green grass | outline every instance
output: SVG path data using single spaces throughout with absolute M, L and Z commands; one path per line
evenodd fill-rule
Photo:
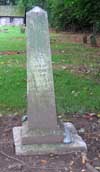
M 17 55 L 0 55 L 0 111 L 4 113 L 11 112 L 15 112 L 15 111 L 19 112 L 24 110 L 25 108 L 26 110 L 26 91 L 27 93 L 26 86 L 26 55 L 19 54 Z M 20 33 L 20 28 L 18 27 L 0 27 L 1 32 L 0 33 L 0 51 L 25 51 L 26 47 L 25 34 Z M 5 29 L 7 29 L 6 33 L 2 31 Z
M 100 64 L 100 58 L 99 60 L 100 54 L 100 50 L 99 52 L 98 48 L 87 48 L 83 45 L 82 44 L 68 43 L 64 43 L 54 44 L 53 42 L 52 46 L 53 56 L 53 61 L 56 62 L 63 63 L 63 62 L 67 64 L 67 63 L 77 65 L 85 64 L 89 66 L 92 64 L 90 63 L 98 65 L 98 60 Z M 99 54 L 96 54 L 97 53 Z
M 0 110 L 5 112 L 6 111 L 19 111 L 25 109 L 26 103 L 26 76 L 25 59 L 25 55 L 16 55 L 12 56 L 4 56 L 0 57 Z
M 69 66 L 68 70 L 62 71 L 62 68 L 57 68 L 54 73 L 55 83 L 56 102 L 57 108 L 57 112 L 60 113 L 80 113 L 82 114 L 86 112 L 99 112 L 100 110 L 100 59 L 100 50 L 97 48 L 93 48 L 84 46 L 82 43 L 74 43 L 68 42 L 68 40 L 65 41 L 67 42 L 63 42 L 63 40 L 59 41 L 59 39 L 61 39 L 66 35 L 57 34 L 57 37 L 54 32 L 54 38 L 53 36 L 53 32 L 51 36 L 52 50 L 53 54 L 52 59 L 55 65 L 58 64 L 62 65 L 62 67 L 65 65 Z M 88 73 L 82 72 L 76 72 L 78 71 L 76 69 L 80 68 L 81 69 L 82 67 L 83 65 L 87 69 Z
M 17 51 L 25 50 L 26 45 L 25 36 L 24 34 L 20 33 L 20 28 L 18 27 L 0 27 L 1 32 L 0 33 L 0 51 L 14 51 L 19 50 Z M 1 31 L 5 29 L 9 29 L 5 32 L 2 32 L 4 31 Z
M 0 58 L 0 66 L 6 66 L 4 65 L 11 66 L 18 66 L 16 67 L 21 66 L 22 66 L 26 64 L 26 55 L 20 55 L 22 54 L 18 55 L 1 55 Z
M 60 67 L 54 70 L 54 82 L 55 86 L 56 104 L 58 113 L 74 113 L 95 112 L 100 112 L 100 86 L 99 73 L 98 71 L 100 67 L 100 60 L 99 56 L 100 54 L 100 50 L 96 48 L 90 48 L 78 43 L 72 43 L 67 41 L 63 42 L 59 41 L 60 36 L 64 37 L 66 35 L 53 33 L 51 35 L 52 40 L 51 45 L 53 54 L 52 55 L 52 60 L 55 66 L 58 64 L 62 65 L 72 65 L 72 67 L 80 67 L 80 65 L 84 65 L 91 71 L 88 74 L 88 80 L 86 73 L 78 73 L 70 68 L 67 70 L 63 70 Z M 26 96 L 27 92 L 26 85 L 26 54 L 18 54 L 16 55 L 0 55 L 0 113 L 4 113 L 6 114 L 10 112 L 18 112 L 23 113 L 23 111 L 26 111 L 27 103 Z M 1 27 L 0 30 L 7 28 L 7 32 L 0 32 L 0 51 L 26 51 L 26 41 L 25 34 L 20 33 L 20 27 Z
M 0 77 L 1 75 L 0 80 L 0 109 L 4 108 L 2 107 L 9 108 L 9 110 L 16 110 L 14 109 L 18 110 L 19 108 L 23 108 L 25 107 L 26 97 L 25 99 L 26 87 L 26 70 L 22 68 L 9 66 L 4 66 L 0 67 Z
M 56 99 L 57 107 L 57 111 L 61 113 L 63 112 L 64 113 L 68 112 L 69 113 L 76 113 L 93 112 L 99 112 L 100 108 L 100 84 L 98 84 L 91 80 L 82 78 L 82 77 L 74 75 L 69 72 L 61 71 L 55 71 L 54 73 L 55 87 Z

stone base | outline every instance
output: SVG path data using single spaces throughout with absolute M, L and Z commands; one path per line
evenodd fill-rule
M 72 125 L 74 124 L 68 123 L 64 123 L 64 128 L 65 130 L 64 135 L 64 139 L 62 143 L 50 144 L 22 144 L 22 127 L 14 127 L 13 130 L 13 134 L 15 146 L 15 149 L 16 155 L 33 155 L 50 154 L 50 153 L 57 154 L 65 154 L 69 152 L 79 152 L 83 151 L 81 152 L 87 151 L 87 147 L 85 143 L 79 135 L 78 135 L 76 130 L 74 126 Z M 71 139 L 70 137 L 71 135 Z
M 40 144 L 49 144 L 62 143 L 64 139 L 64 127 L 61 128 L 60 126 L 55 127 L 55 129 L 29 129 L 27 121 L 26 123 L 25 121 L 21 128 L 21 132 L 22 144 L 25 145 Z

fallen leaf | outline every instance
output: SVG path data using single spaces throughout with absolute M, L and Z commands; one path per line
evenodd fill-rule
M 95 115 L 99 118 L 100 118 L 100 114 Z
M 84 133 L 85 132 L 85 128 L 80 128 L 79 131 L 79 133 Z
M 82 164 L 85 164 L 87 159 L 86 155 L 84 153 L 82 156 Z
M 71 167 L 74 163 L 74 161 L 71 161 L 70 164 Z
M 44 165 L 48 164 L 47 163 L 47 160 L 41 160 L 40 162 Z
M 82 169 L 81 172 L 86 172 L 86 170 L 84 169 Z
M 68 171 L 68 168 L 66 167 L 63 169 L 66 171 Z
M 84 115 L 83 114 L 83 118 L 91 120 L 94 120 L 92 119 L 98 116 L 94 113 L 88 113 Z
M 99 167 L 95 167 L 96 170 L 100 170 L 100 165 Z
M 54 157 L 54 154 L 50 153 L 52 154 L 49 154 L 49 157 Z

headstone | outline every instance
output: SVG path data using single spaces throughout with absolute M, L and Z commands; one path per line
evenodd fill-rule
M 92 47 L 97 47 L 97 44 L 96 37 L 93 33 L 91 36 L 90 34 L 90 43 Z
M 26 29 L 24 24 L 23 23 L 20 27 L 20 31 L 21 33 L 25 33 L 25 29 Z
M 27 13 L 27 96 L 28 100 L 27 111 L 28 119 L 23 123 L 22 127 L 15 127 L 13 130 L 14 140 L 15 144 L 16 154 L 24 154 L 28 155 L 33 154 L 56 153 L 66 152 L 71 150 L 71 149 L 75 151 L 86 150 L 86 145 L 78 135 L 73 125 L 71 124 L 66 124 L 58 125 L 57 121 L 56 112 L 55 102 L 54 89 L 52 69 L 51 56 L 50 47 L 50 43 L 48 27 L 48 20 L 47 13 L 39 7 L 36 7 Z
M 83 36 L 83 43 L 86 44 L 87 44 L 87 36 L 86 32 Z
M 53 79 L 52 71 L 51 58 L 50 46 L 48 28 L 47 13 L 41 9 L 37 7 L 31 11 L 27 14 L 27 25 L 30 27 L 27 27 L 27 42 L 28 40 L 27 47 L 27 74 L 28 78 L 27 82 L 28 100 L 28 109 L 29 127 L 36 129 L 38 125 L 38 127 L 42 129 L 43 128 L 56 129 L 57 127 L 56 111 L 55 104 L 54 90 Z

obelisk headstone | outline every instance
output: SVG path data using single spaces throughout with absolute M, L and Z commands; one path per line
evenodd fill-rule
M 27 13 L 27 91 L 28 103 L 27 110 L 28 120 L 23 123 L 22 127 L 13 127 L 13 133 L 15 146 L 15 150 L 17 155 L 43 154 L 54 153 L 59 154 L 68 152 L 72 151 L 86 151 L 86 145 L 82 139 L 77 135 L 77 132 L 72 124 L 70 123 L 59 125 L 57 123 L 55 103 L 54 89 L 53 80 L 52 68 L 51 59 L 50 44 L 48 28 L 48 22 L 47 13 L 39 7 L 36 7 Z
M 51 60 L 50 43 L 48 25 L 48 20 L 47 13 L 39 7 L 34 7 L 31 11 L 27 12 L 26 18 L 27 26 L 27 92 L 28 102 L 27 111 L 28 119 L 27 124 L 23 127 L 22 132 L 22 143 L 25 144 L 38 144 L 51 143 L 55 143 L 62 142 L 64 138 L 63 131 L 57 124 L 57 123 L 54 92 L 53 77 Z
M 49 37 L 48 26 L 48 22 L 47 13 L 39 7 L 35 7 L 31 11 L 27 13 L 27 64 L 27 79 L 28 77 L 27 84 L 28 105 L 28 124 L 30 128 L 36 129 L 37 127 L 43 129 L 43 128 L 56 129 L 57 127 L 56 111 L 55 104 L 54 90 L 53 79 L 52 69 L 51 60 L 50 44 Z

